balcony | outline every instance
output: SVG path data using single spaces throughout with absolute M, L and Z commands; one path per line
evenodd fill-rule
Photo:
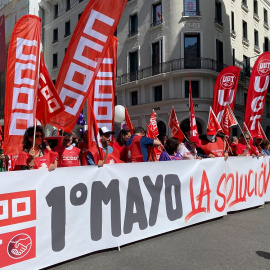
M 151 25 L 151 28 L 155 27 L 162 24 L 163 23 L 163 19 L 159 20 L 155 22 L 154 21 Z
M 253 19 L 257 21 L 258 23 L 260 20 L 260 19 L 257 13 L 253 13 Z
M 219 18 L 215 18 L 215 24 L 221 28 L 223 28 L 223 23 Z
M 260 49 L 258 45 L 254 45 L 254 51 L 259 54 L 261 53 Z
M 248 7 L 246 3 L 242 2 L 241 6 L 243 10 L 247 13 L 249 12 L 249 11 Z
M 136 30 L 130 31 L 128 35 L 128 38 L 138 35 L 138 29 Z
M 236 34 L 235 30 L 231 30 L 231 37 L 235 39 L 236 38 Z
M 219 72 L 226 67 L 226 65 L 209 58 L 205 58 L 187 59 L 181 58 L 161 63 L 158 65 L 147 67 L 137 71 L 122 75 L 117 77 L 117 86 L 118 86 L 135 81 L 140 80 L 152 77 L 161 74 L 188 69 L 195 69 L 210 70 L 214 71 Z M 241 81 L 245 82 L 246 79 L 243 73 L 240 77 Z
M 182 13 L 183 18 L 184 17 L 188 17 L 193 16 L 194 17 L 195 16 L 196 17 L 201 16 L 200 11 L 185 11 L 183 12 Z
M 268 22 L 264 21 L 264 29 L 265 27 L 268 31 L 269 29 L 269 27 Z
M 242 40 L 242 44 L 247 47 L 249 46 L 249 40 L 245 37 L 243 37 Z

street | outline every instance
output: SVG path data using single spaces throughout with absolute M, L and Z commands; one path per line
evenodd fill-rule
M 162 235 L 121 247 L 120 253 L 117 249 L 97 252 L 53 267 L 45 269 L 58 270 L 99 270 L 103 269 L 118 270 L 136 269 L 145 270 L 153 269 L 158 270 L 164 269 L 168 270 L 179 269 L 221 270 L 226 269 L 249 270 L 256 269 L 262 270 L 270 269 L 270 204 L 266 204 L 264 208 L 255 208 L 235 213 L 232 213 L 225 217 L 210 221 Z

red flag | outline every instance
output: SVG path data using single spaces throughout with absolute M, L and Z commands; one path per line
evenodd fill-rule
M 213 110 L 212 109 L 211 105 L 210 107 L 209 116 L 208 120 L 208 124 L 207 128 L 210 127 L 215 127 L 215 128 L 217 132 L 221 130 L 222 130 L 222 129 L 219 123 Z
M 180 128 L 176 113 L 174 107 L 172 107 L 172 111 L 171 112 L 169 121 L 168 126 L 171 128 L 172 132 L 172 137 L 178 138 L 179 142 L 181 143 L 184 139 L 185 138 L 184 134 Z
M 218 121 L 220 122 L 223 114 L 225 110 L 226 105 L 229 104 L 232 110 L 234 109 L 234 105 L 235 101 L 237 87 L 238 85 L 239 77 L 241 69 L 235 66 L 230 66 L 225 68 L 220 72 L 218 77 L 217 77 L 214 89 L 213 102 L 212 104 L 213 110 L 216 116 Z
M 268 89 L 269 82 L 270 60 L 270 52 L 265 52 L 259 56 L 254 65 L 250 79 L 246 104 L 245 118 L 245 122 L 253 138 L 256 136 L 256 127 L 258 122 L 261 122 L 263 113 L 264 106 Z
M 157 126 L 156 118 L 155 113 L 154 109 L 150 118 L 149 127 L 149 129 L 151 129 L 154 135 L 157 137 L 159 134 Z M 147 133 L 148 138 L 150 134 Z
M 2 15 L 0 18 L 0 60 L 1 58 L 0 65 L 0 73 L 4 71 L 6 67 L 6 52 L 5 35 L 5 15 Z
M 50 118 L 54 116 L 63 111 L 64 111 L 65 108 L 57 92 L 48 72 L 44 61 L 43 55 L 41 52 L 40 59 L 40 65 L 39 84 L 38 93 L 37 108 L 36 117 L 44 127 L 47 123 L 49 123 Z
M 104 59 L 101 65 L 95 81 L 94 90 L 90 92 L 88 100 L 88 106 L 92 107 L 95 115 L 96 122 L 98 127 L 106 126 L 109 130 L 113 131 L 114 125 L 115 92 L 116 82 L 116 72 L 117 50 L 117 45 L 118 39 L 114 36 L 111 41 L 110 46 L 107 51 Z M 87 125 L 92 126 L 92 119 L 90 118 Z M 92 133 L 90 133 L 91 142 L 95 140 L 92 137 Z
M 36 106 L 38 82 L 38 72 L 40 53 L 41 21 L 39 17 L 31 15 L 25 15 L 19 19 L 14 28 L 9 46 L 8 61 L 7 65 L 5 107 L 5 115 L 4 130 L 5 134 L 4 147 L 4 154 L 17 155 L 22 149 L 22 140 L 26 129 L 30 126 L 34 125 L 36 114 Z
M 194 136 L 198 137 L 199 134 L 198 133 L 196 122 L 195 114 L 194 109 L 192 97 L 191 81 L 189 84 L 189 112 L 190 128 L 190 136 Z
M 134 131 L 135 129 L 133 125 L 128 112 L 126 106 L 125 107 L 125 122 L 128 130 L 129 129 L 131 133 L 132 136 L 134 133 Z
M 56 88 L 62 101 L 65 106 L 65 111 L 56 116 L 51 119 L 50 124 L 54 125 L 67 131 L 71 131 L 75 125 L 79 115 L 89 94 L 91 95 L 90 91 L 93 91 L 96 77 L 116 29 L 121 16 L 127 1 L 119 0 L 109 0 L 105 1 L 91 0 L 86 7 L 76 27 L 70 42 L 57 79 Z
M 258 122 L 257 133 L 256 137 L 259 138 L 264 138 L 262 139 L 268 140 L 268 139 L 262 127 L 260 122 Z
M 233 126 L 237 125 L 237 122 L 235 121 L 233 113 L 229 110 L 229 106 L 228 104 L 225 108 L 220 124 L 222 128 L 224 134 L 229 137 L 230 135 L 230 127 Z
M 92 107 L 89 108 L 88 119 L 88 123 L 90 123 L 88 126 L 88 141 L 89 149 L 95 145 L 96 145 L 98 153 L 100 160 L 102 159 L 101 156 L 100 148 L 99 147 L 99 129 L 96 120 L 94 112 Z

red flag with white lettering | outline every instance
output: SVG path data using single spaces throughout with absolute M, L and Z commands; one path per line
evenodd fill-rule
M 171 128 L 172 132 L 172 137 L 178 138 L 179 142 L 181 143 L 184 139 L 185 138 L 184 134 L 180 128 L 180 127 L 174 107 L 172 107 L 172 109 L 169 120 L 168 126 Z
M 153 134 L 157 137 L 159 134 L 158 127 L 157 129 L 157 124 L 156 119 L 155 112 L 153 109 L 152 116 L 151 114 L 149 125 L 148 125 L 151 130 L 152 130 Z M 147 133 L 148 138 L 151 135 Z
M 199 136 L 196 123 L 195 113 L 193 103 L 192 95 L 191 82 L 189 84 L 189 112 L 190 128 L 190 136 L 194 136 L 198 137 Z
M 58 127 L 66 131 L 71 131 L 75 125 L 79 115 L 89 94 L 94 88 L 95 79 L 108 48 L 126 4 L 126 1 L 120 0 L 109 0 L 103 1 L 95 0 L 91 0 L 86 7 L 76 27 L 70 42 L 57 79 L 56 86 L 57 91 L 65 107 L 65 111 L 56 116 L 51 119 L 50 124 Z
M 125 122 L 127 129 L 129 129 L 131 133 L 132 136 L 134 133 L 135 128 L 134 127 L 131 120 L 128 112 L 126 106 L 125 107 Z
M 37 107 L 36 118 L 39 120 L 43 127 L 48 123 L 49 123 L 50 118 L 54 116 L 63 111 L 64 111 L 65 108 L 57 92 L 48 72 L 44 61 L 43 55 L 41 52 L 40 58 L 39 83 L 38 94 Z
M 212 107 L 210 107 L 208 122 L 208 124 L 207 128 L 210 127 L 215 127 L 215 128 L 217 132 L 221 130 L 222 130 L 222 129 L 217 119 L 215 114 L 212 109 Z
M 4 131 L 5 135 L 4 146 L 4 153 L 7 155 L 17 155 L 22 149 L 22 140 L 26 129 L 30 126 L 34 125 L 36 114 L 36 106 L 38 82 L 38 72 L 40 53 L 41 21 L 39 17 L 31 15 L 25 15 L 19 19 L 14 28 L 9 46 L 7 68 L 7 73 L 5 103 L 5 114 Z
M 219 74 L 216 80 L 214 90 L 212 107 L 218 121 L 220 122 L 223 114 L 225 110 L 227 104 L 229 104 L 232 110 L 234 110 L 234 106 L 239 77 L 241 69 L 238 67 L 234 66 L 230 66 L 225 68 L 219 73 Z
M 107 51 L 104 59 L 100 67 L 99 71 L 95 80 L 94 89 L 95 90 L 91 91 L 88 99 L 88 106 L 92 107 L 95 115 L 96 122 L 98 127 L 102 127 L 106 126 L 109 130 L 113 131 L 114 127 L 114 118 L 115 98 L 116 76 L 117 50 L 117 45 L 118 39 L 114 36 L 111 41 L 110 46 Z M 90 131 L 90 142 L 94 142 L 93 134 Z M 88 126 L 92 126 L 92 119 L 90 118 L 88 122 Z M 111 140 L 112 142 L 112 135 Z
M 225 108 L 220 124 L 222 128 L 224 134 L 228 137 L 230 136 L 230 127 L 237 125 L 237 123 L 234 118 L 234 117 L 228 107 L 229 106 L 228 104 Z
M 259 56 L 254 65 L 250 79 L 247 97 L 246 105 L 245 118 L 245 122 L 250 132 L 252 137 L 256 137 L 256 127 L 258 122 L 261 122 L 263 113 L 264 106 L 268 89 L 269 82 L 270 60 L 270 52 L 265 52 Z

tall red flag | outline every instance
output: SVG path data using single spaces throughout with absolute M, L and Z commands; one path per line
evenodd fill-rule
M 256 127 L 258 122 L 261 122 L 263 113 L 263 111 L 269 84 L 270 59 L 270 52 L 268 51 L 260 55 L 256 61 L 252 70 L 252 73 L 250 78 L 248 91 L 246 105 L 245 118 L 245 122 L 250 132 L 252 137 L 256 137 Z
M 215 128 L 217 132 L 221 130 L 222 130 L 222 128 L 219 123 L 213 110 L 212 109 L 211 105 L 210 108 L 208 122 L 208 126 L 206 127 L 215 127 Z
M 109 130 L 113 131 L 114 125 L 115 92 L 116 82 L 116 72 L 117 50 L 117 45 L 118 39 L 114 36 L 111 41 L 110 46 L 107 51 L 104 59 L 100 67 L 99 71 L 95 80 L 94 89 L 95 90 L 91 91 L 88 99 L 88 106 L 92 107 L 95 115 L 95 117 L 98 127 L 106 126 Z M 90 142 L 94 141 L 94 138 L 92 138 L 92 133 L 90 132 Z M 88 124 L 90 127 L 92 124 L 92 120 L 90 117 Z
M 5 134 L 4 147 L 4 154 L 14 155 L 18 154 L 22 149 L 22 140 L 26 129 L 30 126 L 34 125 L 36 114 L 36 106 L 38 82 L 38 72 L 40 53 L 41 21 L 39 17 L 31 15 L 25 15 L 19 19 L 14 28 L 9 47 L 7 70 L 5 105 L 5 115 L 4 130 Z
M 197 136 L 197 138 L 199 134 L 198 133 L 196 122 L 195 114 L 194 109 L 192 96 L 191 81 L 189 84 L 189 112 L 190 128 L 190 136 Z
M 52 117 L 63 111 L 64 111 L 65 108 L 57 92 L 48 72 L 44 61 L 43 54 L 41 53 L 40 57 L 39 84 L 38 93 L 37 108 L 36 117 L 44 127 L 49 122 Z
M 0 18 L 0 60 L 0 73 L 4 71 L 6 67 L 6 52 L 5 35 L 5 15 L 2 15 Z
M 125 107 L 125 122 L 128 129 L 130 130 L 132 136 L 134 133 L 134 131 L 135 129 L 133 125 L 128 112 L 126 106 Z
M 219 74 L 216 80 L 214 90 L 212 107 L 215 114 L 219 122 L 220 122 L 223 114 L 225 110 L 227 104 L 229 104 L 232 110 L 234 110 L 234 106 L 239 77 L 241 69 L 235 66 L 230 66 L 225 68 L 219 73 Z
M 230 127 L 237 125 L 237 121 L 236 123 L 234 116 L 231 111 L 228 107 L 230 105 L 227 105 L 223 114 L 220 124 L 222 128 L 224 134 L 228 137 L 230 136 Z
M 174 107 L 172 107 L 172 109 L 169 120 L 168 126 L 171 128 L 172 132 L 172 137 L 178 138 L 179 142 L 181 143 L 184 139 L 185 138 L 184 134 L 180 128 L 176 113 Z
M 156 137 L 159 135 L 159 131 L 158 131 L 156 119 L 155 113 L 154 109 L 150 118 L 150 121 L 148 127 L 149 125 L 149 129 L 151 129 L 153 133 Z M 152 134 L 148 134 L 147 132 L 147 136 L 150 137 L 151 135 Z
M 57 79 L 56 87 L 60 97 L 65 107 L 65 111 L 56 116 L 51 119 L 50 123 L 55 126 L 67 131 L 72 131 L 75 124 L 89 94 L 94 88 L 95 79 L 114 34 L 121 16 L 126 5 L 126 1 L 120 0 L 109 0 L 103 1 L 95 0 L 91 0 L 86 7 L 76 27 L 70 42 Z

